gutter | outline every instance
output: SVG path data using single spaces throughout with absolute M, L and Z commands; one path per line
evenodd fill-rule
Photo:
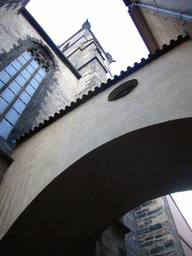
M 71 71 L 76 77 L 78 79 L 82 78 L 80 74 L 76 69 L 71 63 L 64 55 L 59 49 L 48 35 L 44 30 L 34 18 L 27 10 L 28 9 L 23 8 L 23 9 L 21 12 L 21 13 L 33 27 L 38 33 L 45 41 L 53 51 L 59 58 Z
M 185 14 L 181 12 L 173 11 L 166 9 L 153 6 L 145 4 L 139 3 L 133 3 L 129 5 L 128 4 L 129 10 L 130 10 L 136 7 L 141 7 L 149 9 L 154 11 L 157 12 L 171 16 L 187 21 L 192 21 L 192 16 L 187 14 Z

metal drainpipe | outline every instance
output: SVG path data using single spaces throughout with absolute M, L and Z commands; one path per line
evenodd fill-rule
M 188 21 L 192 21 L 192 16 L 187 14 L 183 14 L 182 12 L 171 11 L 163 8 L 155 7 L 150 5 L 138 3 L 131 3 L 133 4 L 129 5 L 129 10 L 134 8 L 135 7 L 142 7 L 153 10 L 157 12 L 158 12 L 168 15 Z

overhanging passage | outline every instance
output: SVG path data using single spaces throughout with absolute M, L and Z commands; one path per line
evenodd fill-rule
M 64 252 L 86 239 L 102 231 L 115 220 L 130 210 L 146 201 L 175 191 L 192 189 L 192 140 L 191 136 L 192 118 L 187 118 L 163 123 L 134 131 L 117 138 L 95 149 L 77 161 L 52 181 L 32 202 L 19 217 L 1 241 L 2 248 L 7 252 L 13 249 L 23 253 L 27 250 L 34 252 L 50 252 L 55 253 Z

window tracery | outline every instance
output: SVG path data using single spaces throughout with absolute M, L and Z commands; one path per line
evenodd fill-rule
M 9 64 L 5 69 L 0 72 L 0 135 L 6 140 L 25 109 L 42 81 L 46 75 L 49 71 L 51 66 L 51 60 L 49 56 L 45 54 L 42 50 L 36 47 L 30 47 L 18 57 Z

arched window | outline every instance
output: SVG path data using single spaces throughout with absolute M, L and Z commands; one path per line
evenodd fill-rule
M 17 122 L 33 96 L 42 81 L 45 77 L 49 70 L 51 60 L 41 49 L 34 47 L 29 48 L 13 61 L 3 70 L 0 73 L 0 135 L 6 140 Z

